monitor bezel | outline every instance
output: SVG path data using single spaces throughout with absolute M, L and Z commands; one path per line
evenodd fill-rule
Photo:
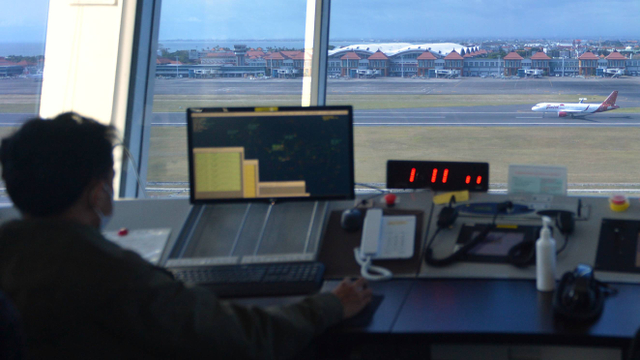
M 294 201 L 312 201 L 335 200 L 351 200 L 355 198 L 355 185 L 353 135 L 353 108 L 349 105 L 341 105 L 339 106 L 312 106 L 304 107 L 296 106 L 232 107 L 208 107 L 188 108 L 186 112 L 187 118 L 187 145 L 189 173 L 189 193 L 190 203 L 196 205 L 209 204 L 253 202 L 262 203 L 276 203 Z M 271 108 L 277 109 L 277 111 L 302 111 L 325 110 L 347 110 L 349 119 L 348 132 L 348 151 L 349 161 L 351 165 L 349 173 L 351 186 L 349 194 L 332 196 L 287 197 L 263 198 L 236 198 L 214 199 L 196 199 L 194 191 L 195 183 L 193 148 L 192 121 L 193 123 L 192 113 L 221 112 L 239 112 L 256 111 L 256 109 L 268 109 Z

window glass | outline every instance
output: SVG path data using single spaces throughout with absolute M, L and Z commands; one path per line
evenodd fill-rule
M 183 195 L 188 194 L 188 169 L 186 131 L 186 109 L 190 107 L 215 107 L 301 105 L 302 95 L 302 78 L 305 61 L 304 47 L 306 2 L 290 0 L 275 3 L 254 0 L 246 1 L 191 1 L 163 0 L 162 4 L 156 65 L 151 135 L 147 174 L 147 192 L 153 196 Z
M 0 11 L 0 137 L 5 137 L 17 129 L 24 121 L 38 115 L 42 81 L 42 72 L 44 64 L 45 39 L 49 0 L 24 0 L 22 1 L 10 1 L 2 4 L 2 11 Z M 10 203 L 2 182 L 0 196 L 0 206 Z
M 494 0 L 473 2 L 425 2 L 357 1 L 332 1 L 329 46 L 329 75 L 327 93 L 327 104 L 352 104 L 355 108 L 355 143 L 356 181 L 384 186 L 386 161 L 392 159 L 471 161 L 489 162 L 491 189 L 506 189 L 508 164 L 531 164 L 562 165 L 568 168 L 570 190 L 595 193 L 639 189 L 640 167 L 630 166 L 640 154 L 640 107 L 640 70 L 633 60 L 639 56 L 638 27 L 635 16 L 640 10 L 640 3 L 619 2 L 612 3 L 573 1 L 555 2 Z M 601 105 L 613 91 L 618 91 L 615 110 L 590 114 L 591 110 L 615 107 Z M 532 111 L 537 103 L 555 103 L 545 112 Z M 339 63 L 340 59 L 369 59 L 368 63 Z M 583 59 L 593 59 L 594 63 L 579 63 Z M 580 105 L 580 98 L 593 105 Z

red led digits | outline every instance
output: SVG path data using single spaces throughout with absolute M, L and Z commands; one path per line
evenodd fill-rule
M 411 183 L 414 182 L 416 173 L 416 168 L 412 168 L 411 170 L 409 182 L 410 181 Z
M 471 176 L 469 175 L 467 175 L 465 181 L 466 184 L 470 184 Z
M 446 183 L 448 178 L 449 169 L 444 169 L 443 174 L 442 183 Z
M 432 172 L 431 182 L 434 183 L 436 182 L 436 180 L 438 169 L 436 168 L 434 168 Z
M 481 184 L 482 178 L 482 176 L 478 176 L 476 182 L 477 184 Z

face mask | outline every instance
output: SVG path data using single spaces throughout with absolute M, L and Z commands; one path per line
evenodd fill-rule
M 99 218 L 100 224 L 99 222 L 99 227 L 100 231 L 103 231 L 110 221 L 112 217 L 112 215 L 106 215 L 98 208 L 94 208 L 94 212 L 96 213 Z M 113 194 L 110 190 L 106 185 L 103 185 L 104 192 L 105 190 L 109 196 L 109 200 L 111 204 L 111 207 L 113 207 Z

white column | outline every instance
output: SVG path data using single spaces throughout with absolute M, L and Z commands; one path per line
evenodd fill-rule
M 121 137 L 124 135 L 129 88 L 136 9 L 136 0 L 57 0 L 49 2 L 46 47 L 40 110 L 40 116 L 50 118 L 67 111 L 73 111 L 106 124 L 111 124 L 117 128 Z M 115 194 L 119 193 L 122 157 L 122 147 L 117 147 L 114 151 L 116 178 L 114 182 Z

